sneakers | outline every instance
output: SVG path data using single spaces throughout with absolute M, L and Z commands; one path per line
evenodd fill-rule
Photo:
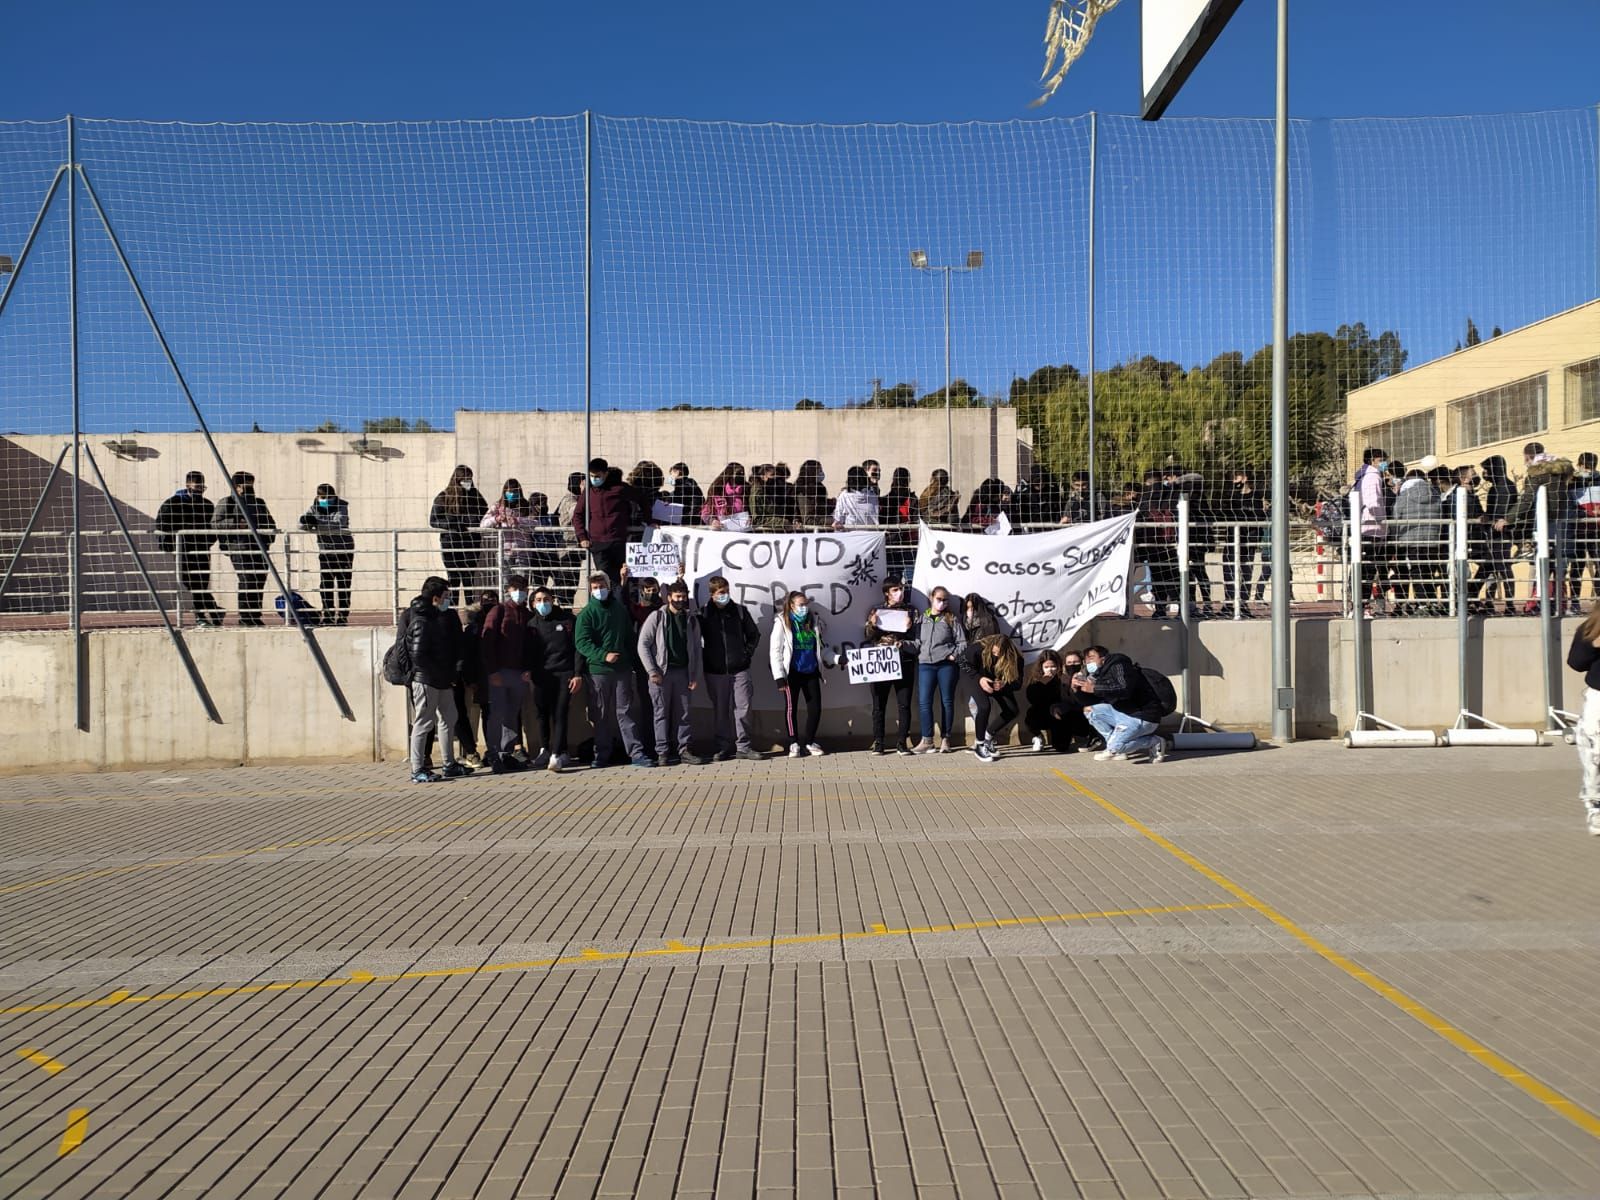
M 560 772 L 565 770 L 569 765 L 569 760 L 567 755 L 563 754 L 554 754 L 549 759 L 546 769 L 551 772 Z
M 426 770 L 422 770 L 412 774 L 411 779 L 411 783 L 434 783 L 442 781 L 442 776 L 433 772 Z
M 1034 736 L 1031 742 L 1031 751 L 1034 753 L 1039 753 L 1043 751 L 1044 747 L 1044 743 L 1041 736 Z
M 1165 761 L 1170 751 L 1170 744 L 1166 738 L 1158 736 L 1154 744 L 1149 751 L 1149 761 L 1152 765 L 1161 763 Z
M 443 778 L 460 778 L 469 776 L 473 773 L 473 769 L 460 762 L 453 762 L 445 765 L 442 772 Z
M 735 757 L 741 760 L 754 761 L 762 761 L 765 756 L 760 752 L 751 747 L 743 750 L 737 751 Z
M 871 753 L 877 756 L 885 756 L 888 752 L 882 742 L 874 742 L 871 747 Z
M 930 751 L 931 753 L 946 754 L 951 753 L 951 747 L 948 737 L 944 737 L 939 743 L 936 751 Z
M 530 769 L 535 770 L 543 770 L 547 769 L 552 756 L 550 750 L 547 748 L 541 750 L 530 763 Z
M 1113 752 L 1103 749 L 1094 754 L 1094 761 L 1103 761 L 1126 760 L 1127 756 L 1124 752 Z
M 979 761 L 987 764 L 997 761 L 997 753 L 991 742 L 985 739 L 977 742 L 974 746 L 974 753 Z
M 807 753 L 812 756 L 822 756 L 826 753 L 819 744 L 813 743 L 809 743 L 806 747 Z
M 704 765 L 710 761 L 706 758 L 697 754 L 686 751 L 681 756 L 683 763 L 696 766 L 700 765 Z
M 802 747 L 797 743 L 792 743 L 788 751 L 788 757 L 793 758 L 798 758 L 802 756 Z
M 484 763 L 480 755 L 475 751 L 462 755 L 459 761 L 463 762 L 466 766 L 476 769 L 483 767 Z
M 1587 827 L 1588 833 L 1595 836 L 1600 836 L 1600 808 L 1593 808 L 1589 810 Z
M 917 754 L 933 753 L 935 749 L 934 743 L 928 737 L 923 737 L 910 752 Z
M 653 758 L 641 755 L 630 760 L 633 767 L 647 769 L 654 768 L 658 765 Z
M 895 746 L 895 754 L 899 756 L 910 756 L 913 752 L 909 745 L 903 740 Z

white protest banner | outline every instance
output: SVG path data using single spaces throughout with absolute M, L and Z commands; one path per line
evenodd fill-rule
M 921 526 L 913 577 L 921 593 L 939 584 L 960 598 L 976 592 L 994 606 L 1004 625 L 1026 655 L 1064 646 L 1085 623 L 1097 615 L 1120 615 L 1125 611 L 1128 580 L 1131 569 L 1134 514 L 1108 520 L 1065 527 L 1057 531 L 992 537 L 981 534 L 953 533 Z
M 854 685 L 864 683 L 896 681 L 902 679 L 902 660 L 899 647 L 890 645 L 873 645 L 848 650 L 845 659 L 849 684 Z
M 634 578 L 653 577 L 665 582 L 678 578 L 681 564 L 681 549 L 677 542 L 667 539 L 657 539 L 641 543 L 628 542 L 625 549 L 625 560 L 630 576 Z
M 728 580 L 733 601 L 745 605 L 759 626 L 763 640 L 752 672 L 757 682 L 757 706 L 765 709 L 779 706 L 767 662 L 773 615 L 782 610 L 789 592 L 801 591 L 824 624 L 827 661 L 861 642 L 867 616 L 883 599 L 885 536 L 880 532 L 847 532 L 806 534 L 714 531 L 700 526 L 672 530 L 656 529 L 654 538 L 681 547 L 685 573 L 700 607 L 710 603 L 705 581 L 718 574 Z M 841 672 L 823 671 L 824 688 L 844 683 Z

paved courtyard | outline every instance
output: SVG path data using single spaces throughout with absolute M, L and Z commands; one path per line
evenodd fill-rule
M 1571 749 L 1357 752 L 1314 744 L 1148 766 L 1014 752 L 989 768 L 965 754 L 911 760 L 842 753 L 819 760 L 480 778 L 419 788 L 404 783 L 400 764 L 0 778 L 0 1196 L 37 1197 L 983 1196 L 1112 1197 L 1600 1195 L 1600 840 L 1583 834 Z

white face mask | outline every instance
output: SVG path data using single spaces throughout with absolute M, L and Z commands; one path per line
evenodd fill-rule
M 899 605 L 903 600 L 903 592 L 899 589 L 892 589 L 888 595 L 888 603 L 892 605 Z
M 1041 669 L 1042 676 L 1047 679 L 1053 678 L 1057 674 L 1057 669 L 1054 664 L 1044 664 Z
M 1096 675 L 1101 664 L 1097 661 L 1090 661 L 1085 663 L 1085 671 L 1091 676 Z
M 460 485 L 463 491 L 470 492 L 476 489 L 473 481 L 469 479 L 460 481 Z
M 603 603 L 608 600 L 610 592 L 610 588 L 597 588 L 592 591 L 593 598 Z
M 720 606 L 724 606 L 731 602 L 731 595 L 728 593 L 719 593 L 712 596 L 714 603 Z

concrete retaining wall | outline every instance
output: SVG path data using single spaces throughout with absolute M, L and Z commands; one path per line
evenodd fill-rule
M 403 692 L 378 678 L 378 665 L 393 636 L 389 628 L 324 630 L 315 633 L 356 720 L 342 719 L 298 632 L 270 628 L 189 634 L 187 643 L 224 723 L 209 722 L 174 649 L 161 630 L 123 630 L 86 633 L 87 731 L 74 728 L 74 647 L 70 633 L 0 633 L 0 771 L 137 768 L 192 763 L 399 759 L 404 753 L 407 717 Z M 1441 728 L 1453 723 L 1457 709 L 1456 641 L 1453 621 L 1368 621 L 1372 645 L 1372 702 L 1378 715 L 1408 726 Z M 1191 633 L 1191 712 L 1229 728 L 1268 731 L 1269 622 L 1198 622 Z M 1479 634 L 1469 646 L 1472 708 L 1508 725 L 1534 727 L 1543 723 L 1539 622 L 1520 618 L 1474 622 Z M 1295 623 L 1297 726 L 1300 737 L 1336 737 L 1350 727 L 1355 714 L 1349 621 L 1305 619 Z M 1101 641 L 1176 677 L 1181 663 L 1181 626 L 1151 620 L 1096 621 L 1077 642 Z M 870 717 L 863 704 L 843 705 L 835 698 L 822 721 L 823 742 L 864 744 L 869 737 Z M 1582 679 L 1562 667 L 1559 680 L 1568 710 L 1581 706 Z M 762 745 L 771 747 L 781 735 L 781 713 L 758 713 Z M 586 723 L 575 713 L 573 741 L 587 736 Z M 1562 627 L 1562 654 L 1577 622 L 1570 619 Z

